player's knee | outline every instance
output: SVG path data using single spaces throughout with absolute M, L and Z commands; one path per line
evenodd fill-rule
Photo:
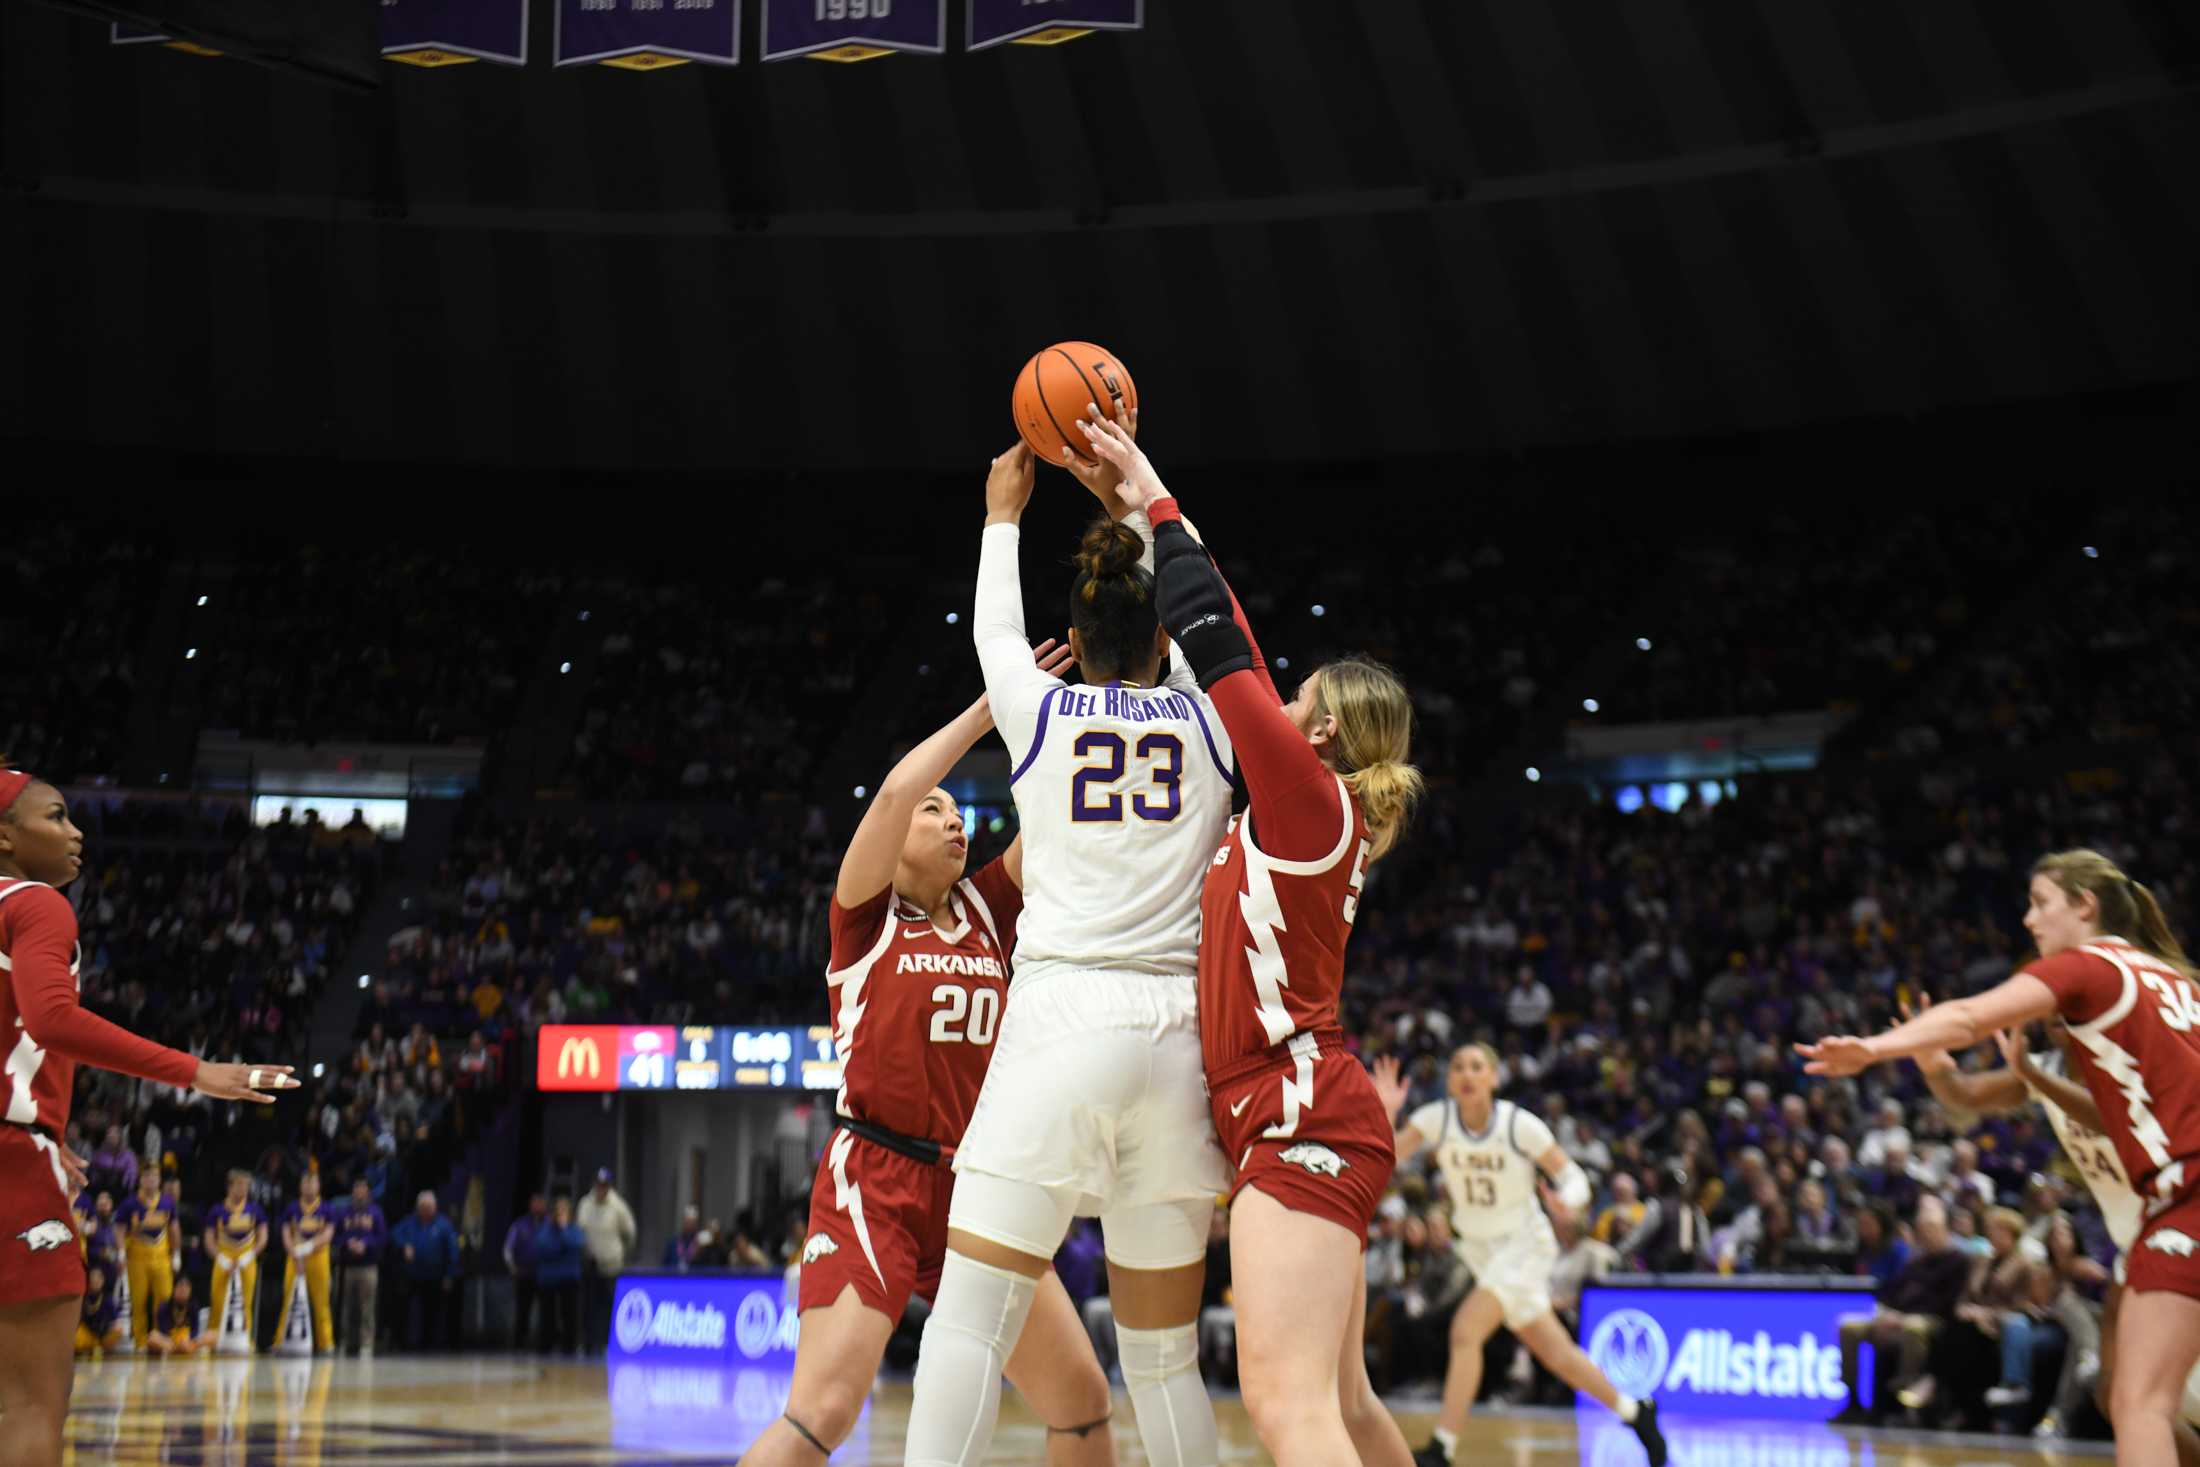
M 1463 1309 L 1454 1316 L 1450 1330 L 1450 1342 L 1454 1348 L 1479 1348 L 1488 1338 L 1492 1331 L 1483 1321 L 1472 1316 L 1469 1311 Z
M 1280 1372 L 1263 1372 L 1245 1369 L 1241 1361 L 1241 1396 L 1246 1412 L 1262 1441 L 1272 1442 L 1293 1438 L 1311 1421 L 1338 1407 L 1336 1401 L 1321 1391 L 1307 1389 L 1307 1383 Z
M 791 1396 L 785 1414 L 830 1448 L 837 1448 L 853 1432 L 867 1396 L 867 1390 L 838 1380 L 813 1385 L 796 1396 Z

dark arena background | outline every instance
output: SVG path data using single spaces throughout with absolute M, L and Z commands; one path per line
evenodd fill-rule
M 988 461 L 1016 441 L 1011 386 L 1049 342 L 1100 342 L 1136 374 L 1142 445 L 1199 522 L 1282 683 L 1359 650 L 1406 680 L 1427 796 L 1397 851 L 1370 872 L 1344 974 L 1348 1045 L 1402 1063 L 1412 1107 L 1444 1099 L 1453 1048 L 1480 1039 L 1594 1188 L 1587 1209 L 1558 1217 L 1557 1317 L 1624 1392 L 1656 1398 L 1679 1467 L 1965 1467 L 2111 1452 L 2099 1405 L 2108 1226 L 2039 1106 L 1993 1115 L 1937 1100 L 1909 1062 L 1838 1080 L 1806 1075 L 1792 1043 L 1887 1028 L 1903 1006 L 1985 990 L 2030 960 L 2025 881 L 2043 853 L 2092 846 L 2151 888 L 2188 940 L 2200 918 L 2200 13 L 2169 0 L 2082 4 L 1167 0 L 429 0 L 272 5 L 76 0 L 0 6 L 0 751 L 63 791 L 86 842 L 76 907 L 86 1007 L 194 1056 L 295 1064 L 304 1087 L 250 1107 L 84 1067 L 64 1140 L 90 1164 L 81 1220 L 92 1287 L 62 1461 L 191 1464 L 733 1462 L 789 1408 L 812 1183 L 836 1131 L 828 915 L 842 851 L 894 762 L 984 690 L 970 630 Z M 1452 1242 L 1453 1196 L 1427 1152 L 1398 1168 L 1366 1241 L 1368 1375 L 1416 1450 L 1429 1443 L 1471 1269 Z M 393 1232 L 330 1269 L 287 1284 L 283 1230 L 190 1359 L 157 1358 L 135 1317 L 176 1278 L 224 1288 L 211 1229 L 233 1167 L 272 1221 L 315 1179 L 340 1218 L 359 1181 Z M 1644 1448 L 1498 1330 L 1456 1460 L 1634 1467 Z M 1046 465 L 1022 528 L 1032 637 L 1064 635 L 1070 555 L 1095 503 Z M 1212 1239 L 1198 1345 L 1228 1461 L 1270 1461 L 1240 1396 L 1226 1214 Z M 1055 1265 L 1113 1385 L 1118 1458 L 1143 1464 L 1095 1224 L 1079 1220 Z M 904 1317 L 836 1462 L 900 1463 L 925 1306 Z M 947 777 L 979 866 L 1017 835 L 1010 748 L 989 734 Z M 172 1255 L 109 1221 L 147 1173 L 180 1183 Z M 1009 1390 L 989 1462 L 1046 1461 L 1047 1419 Z M 583 1256 L 560 1265 L 533 1197 L 577 1203 Z

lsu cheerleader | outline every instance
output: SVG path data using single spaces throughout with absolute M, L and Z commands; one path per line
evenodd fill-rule
M 209 1211 L 205 1228 L 205 1244 L 213 1265 L 211 1292 L 211 1333 L 221 1334 L 230 1289 L 241 1285 L 243 1326 L 248 1336 L 256 1336 L 256 1289 L 259 1276 L 259 1258 L 269 1244 L 270 1228 L 264 1212 L 250 1197 L 251 1173 L 233 1169 L 228 1175 L 228 1192 L 223 1202 Z
M 327 1352 L 333 1347 L 333 1319 L 331 1309 L 331 1269 L 329 1249 L 335 1235 L 337 1216 L 322 1199 L 318 1170 L 308 1169 L 300 1179 L 300 1196 L 285 1209 L 282 1219 L 282 1235 L 286 1253 L 282 1298 L 286 1317 L 299 1277 L 304 1277 L 310 1305 L 316 1351 Z
M 128 1285 L 131 1337 L 140 1350 L 145 1347 L 153 1312 L 170 1297 L 177 1272 L 182 1239 L 173 1203 L 163 1195 L 161 1174 L 148 1166 L 139 1173 L 137 1193 L 117 1211 L 117 1221 L 123 1235 L 124 1268 Z

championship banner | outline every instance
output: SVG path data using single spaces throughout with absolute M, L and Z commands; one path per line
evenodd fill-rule
M 719 65 L 736 65 L 739 58 L 740 0 L 554 0 L 554 66 L 596 63 L 631 70 L 656 70 L 696 61 Z
M 157 31 L 116 22 L 111 24 L 111 43 L 115 45 L 128 45 L 154 43 L 189 54 L 204 56 L 217 56 L 223 53 L 187 40 L 181 40 Z
M 1029 45 L 1056 45 L 1102 30 L 1136 30 L 1142 28 L 1144 0 L 969 0 L 965 49 L 973 52 L 1008 42 Z
M 528 34 L 528 0 L 381 0 L 382 54 L 386 59 L 424 67 L 456 65 L 484 59 L 516 66 L 525 65 Z
M 763 60 L 772 61 L 804 56 L 826 61 L 855 62 L 895 53 L 940 54 L 946 50 L 945 0 L 764 0 Z

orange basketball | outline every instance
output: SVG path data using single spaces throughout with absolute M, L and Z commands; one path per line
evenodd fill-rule
M 1041 350 L 1026 363 L 1016 380 L 1011 407 L 1019 433 L 1043 463 L 1060 464 L 1065 446 L 1082 462 L 1094 461 L 1077 423 L 1090 404 L 1097 404 L 1104 416 L 1115 417 L 1121 410 L 1137 410 L 1138 398 L 1134 381 L 1122 362 L 1107 350 L 1090 342 L 1065 341 Z

